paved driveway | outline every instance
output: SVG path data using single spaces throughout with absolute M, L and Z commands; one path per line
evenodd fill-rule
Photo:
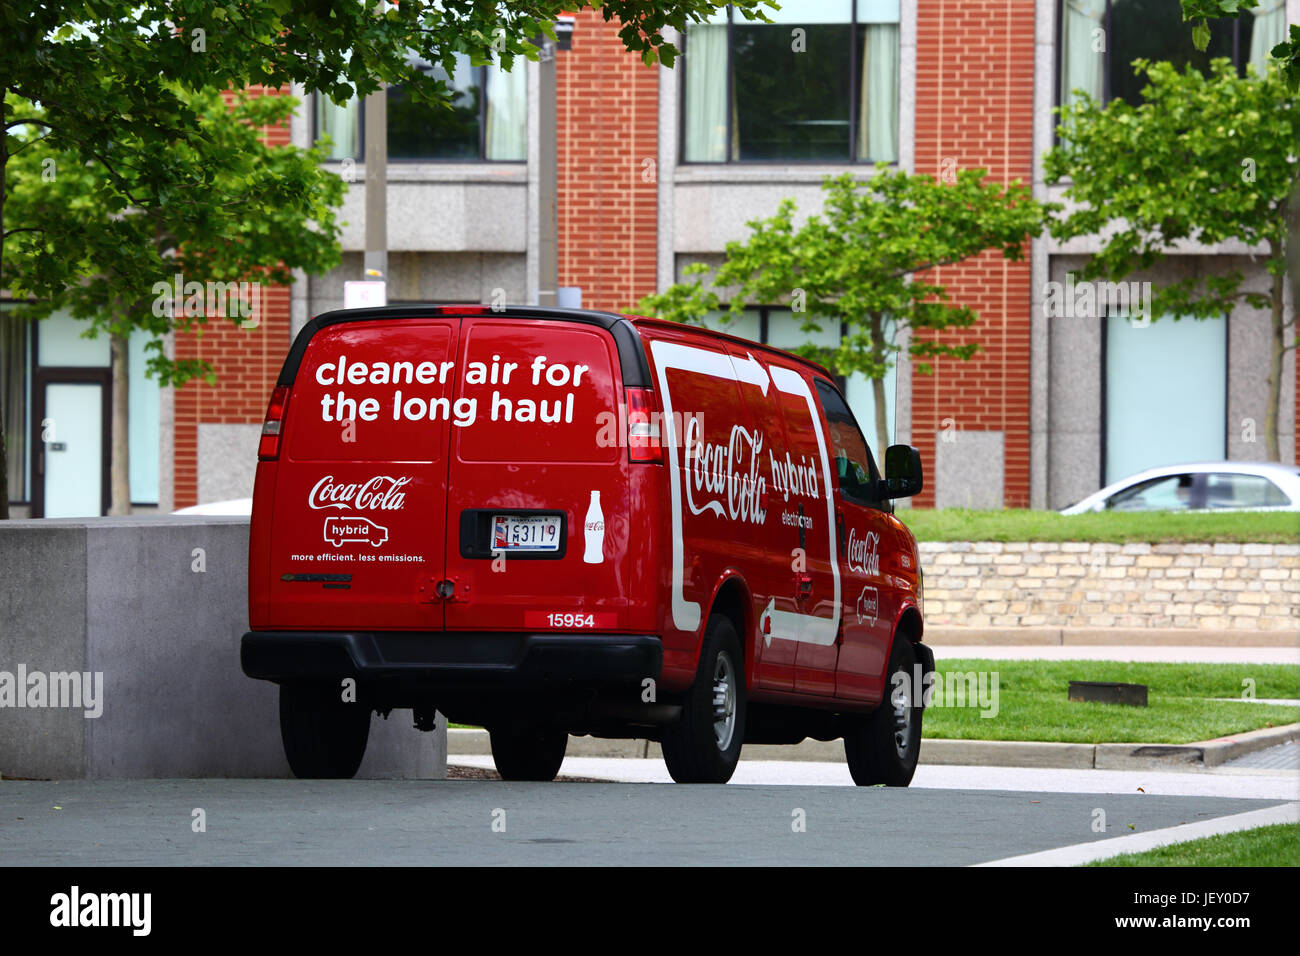
M 634 864 L 966 865 L 1105 838 L 1160 829 L 1276 805 L 1277 799 L 950 789 L 747 785 L 707 786 L 595 783 L 516 784 L 477 780 L 413 781 L 183 780 L 182 781 L 0 782 L 0 865 L 397 864 L 407 865 Z M 207 832 L 193 833 L 194 809 L 202 809 Z M 1091 830 L 1098 808 L 1106 814 L 1107 833 Z

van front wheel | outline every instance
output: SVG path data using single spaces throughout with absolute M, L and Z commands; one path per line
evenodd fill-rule
M 746 708 L 742 650 L 730 618 L 717 614 L 710 616 L 702 646 L 700 663 L 695 682 L 683 701 L 682 713 L 678 722 L 665 728 L 661 744 L 667 768 L 674 781 L 681 783 L 726 783 L 731 777 L 738 762 L 744 737 Z
M 872 714 L 854 717 L 844 735 L 846 761 L 855 784 L 859 786 L 887 785 L 893 787 L 907 787 L 912 780 L 918 761 L 921 738 L 922 710 L 921 688 L 912 687 L 916 657 L 910 640 L 900 633 L 894 641 L 884 699 Z
M 370 707 L 363 703 L 343 701 L 341 689 L 330 685 L 288 683 L 280 685 L 280 726 L 285 755 L 295 776 L 304 779 L 350 779 L 356 774 L 366 750 L 370 723 Z

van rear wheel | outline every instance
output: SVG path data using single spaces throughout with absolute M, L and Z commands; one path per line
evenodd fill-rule
M 562 764 L 567 747 L 568 733 L 562 729 L 527 727 L 497 726 L 489 729 L 493 761 L 503 781 L 549 781 L 555 778 Z
M 742 649 L 730 618 L 716 614 L 710 616 L 701 651 L 700 663 L 695 682 L 683 701 L 682 713 L 678 722 L 664 728 L 661 744 L 667 768 L 674 781 L 680 783 L 726 783 L 734 773 L 744 740 L 746 707 Z
M 884 699 L 873 713 L 853 718 L 844 735 L 846 759 L 853 780 L 857 786 L 885 785 L 904 788 L 910 784 L 918 762 L 922 723 L 921 688 L 913 687 L 915 652 L 909 639 L 900 633 L 895 639 L 891 654 Z M 895 678 L 901 671 L 906 680 Z
M 280 726 L 285 755 L 295 776 L 302 779 L 350 779 L 356 774 L 366 750 L 370 723 L 370 708 L 364 703 L 343 701 L 340 688 L 330 685 L 287 683 L 280 685 Z

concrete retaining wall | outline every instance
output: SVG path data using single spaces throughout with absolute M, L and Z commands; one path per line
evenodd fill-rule
M 0 522 L 0 776 L 29 778 L 132 777 L 291 777 L 280 742 L 277 686 L 245 677 L 239 666 L 239 641 L 247 626 L 247 518 L 140 517 L 136 518 Z M 373 716 L 369 747 L 358 776 L 439 778 L 445 775 L 446 725 L 429 734 L 414 731 L 409 711 L 394 711 L 386 721 Z M 85 707 L 48 706 L 19 708 L 5 696 L 5 673 L 16 679 L 20 668 L 28 673 L 102 672 L 101 715 L 87 718 Z
M 1173 628 L 1297 633 L 1300 629 L 1300 545 L 1244 544 L 1152 544 L 948 542 L 926 542 L 919 544 L 925 578 L 925 613 L 927 626 L 1118 628 Z

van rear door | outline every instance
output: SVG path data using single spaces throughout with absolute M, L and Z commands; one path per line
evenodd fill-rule
M 341 321 L 321 327 L 310 339 L 295 376 L 284 422 L 285 434 L 276 473 L 270 541 L 269 624 L 273 627 L 331 630 L 441 630 L 444 608 L 435 590 L 444 566 L 448 442 L 457 417 L 455 359 L 460 319 L 418 318 Z
M 630 489 L 628 451 L 619 426 L 622 391 L 619 356 L 612 334 L 598 325 L 551 319 L 512 319 L 505 315 L 465 316 L 458 345 L 458 401 L 473 409 L 473 422 L 453 424 L 449 453 L 447 578 L 454 590 L 445 607 L 447 631 L 606 631 L 627 627 L 630 524 L 636 506 Z

